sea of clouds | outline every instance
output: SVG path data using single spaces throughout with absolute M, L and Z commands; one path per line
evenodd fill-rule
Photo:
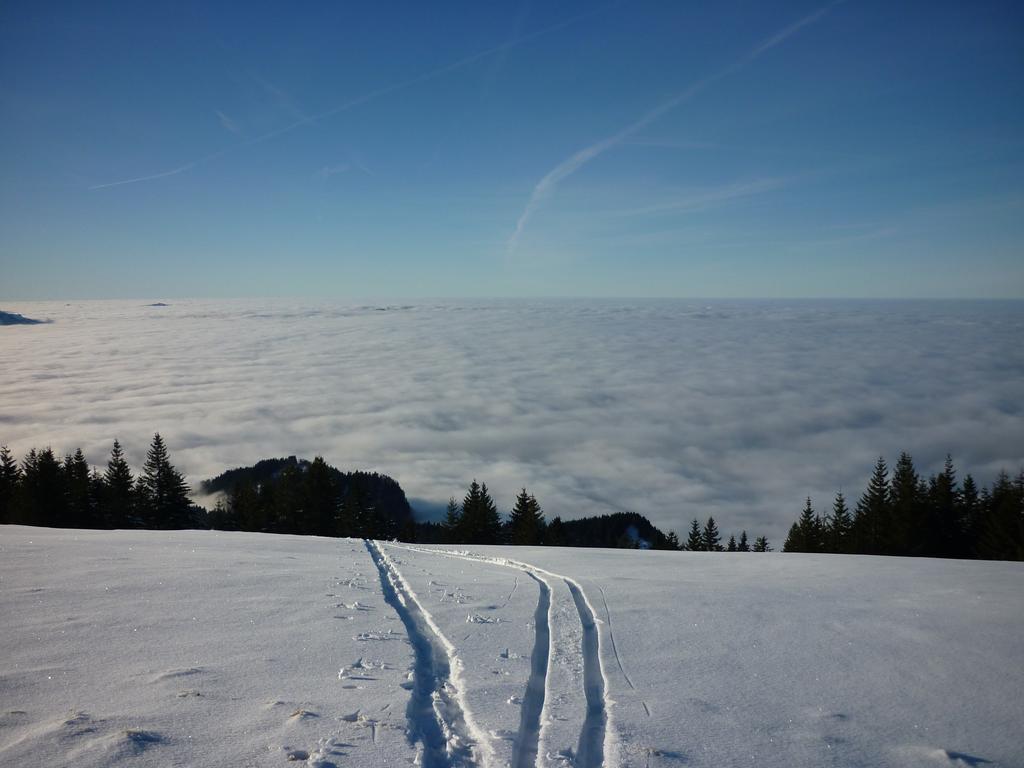
M 153 431 L 160 431 L 192 485 L 231 467 L 272 456 L 320 454 L 340 468 L 377 470 L 397 478 L 422 516 L 432 515 L 474 478 L 486 481 L 505 510 L 523 485 L 536 494 L 549 516 L 573 517 L 630 509 L 682 534 L 693 517 L 715 516 L 725 532 L 766 533 L 777 546 L 808 494 L 823 512 L 837 489 L 859 495 L 876 457 L 908 450 L 926 473 L 938 470 L 946 453 L 983 482 L 1024 467 L 1024 302 L 705 301 L 665 300 L 423 301 L 404 303 L 350 304 L 280 300 L 177 300 L 162 308 L 139 301 L 4 302 L 3 309 L 54 321 L 46 325 L 0 327 L 0 439 L 20 458 L 29 448 L 49 445 L 62 453 L 81 446 L 92 463 L 103 466 L 115 436 L 135 467 L 140 466 Z

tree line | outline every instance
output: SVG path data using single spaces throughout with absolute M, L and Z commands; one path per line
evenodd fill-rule
M 903 452 L 891 472 L 883 456 L 878 459 L 864 492 L 851 511 L 842 492 L 836 493 L 831 512 L 821 517 L 809 496 L 801 513 L 790 529 L 784 548 L 788 552 L 815 552 L 1015 560 L 1024 560 L 1024 470 L 1013 480 L 1004 470 L 990 487 L 979 488 L 970 473 L 959 484 L 952 458 L 947 456 L 943 470 L 926 478 L 919 474 L 909 453 Z
M 171 461 L 166 443 L 155 433 L 139 476 L 134 476 L 116 439 L 104 471 L 91 468 L 80 449 L 61 458 L 50 449 L 31 449 L 19 465 L 6 446 L 0 448 L 0 522 L 66 528 L 137 528 L 160 529 L 204 528 L 292 534 L 385 539 L 430 543 L 533 545 L 723 551 L 713 518 L 699 535 L 683 545 L 673 531 L 665 534 L 639 513 L 623 512 L 565 521 L 558 516 L 549 521 L 535 496 L 523 487 L 507 516 L 501 513 L 486 484 L 472 480 L 461 503 L 451 497 L 443 523 L 415 522 L 405 494 L 396 481 L 385 475 L 363 472 L 341 472 L 317 456 L 312 462 L 292 458 L 263 460 L 252 466 L 233 469 L 201 484 L 203 493 L 220 497 L 211 511 L 192 502 L 189 487 Z M 728 551 L 750 551 L 745 530 L 737 543 L 732 536 Z M 753 546 L 754 551 L 770 549 L 762 536 Z
M 60 459 L 50 448 L 30 450 L 19 467 L 6 446 L 0 447 L 0 522 L 67 528 L 148 528 L 164 529 L 202 527 L 205 510 L 191 503 L 185 478 L 171 464 L 166 447 L 160 435 L 155 434 L 139 477 L 133 476 L 119 443 L 116 439 L 104 473 L 91 469 L 80 449 Z

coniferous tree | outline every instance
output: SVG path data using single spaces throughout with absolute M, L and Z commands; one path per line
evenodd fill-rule
M 67 498 L 69 516 L 67 524 L 71 527 L 82 528 L 89 528 L 96 527 L 97 522 L 94 515 L 95 506 L 90 474 L 90 468 L 80 448 L 73 454 L 65 458 L 64 470 L 66 481 Z
M 727 552 L 737 552 L 737 545 L 736 540 L 734 535 L 730 535 L 727 547 Z
M 566 546 L 567 540 L 564 525 L 560 516 L 556 516 L 546 528 L 544 532 L 544 544 L 550 546 Z
M 712 517 L 709 517 L 702 533 L 702 538 L 705 551 L 722 551 L 721 538 L 716 523 Z
M 753 549 L 754 552 L 768 552 L 772 551 L 768 541 L 764 536 L 756 537 Z
M 190 523 L 191 504 L 188 498 L 189 489 L 182 476 L 170 462 L 166 447 L 160 435 L 156 433 L 152 441 L 142 473 L 137 482 L 139 505 L 148 526 L 152 528 L 170 529 L 187 527 Z
M 442 524 L 445 534 L 445 540 L 449 543 L 458 543 L 458 537 L 461 530 L 462 520 L 462 512 L 461 508 L 454 497 L 450 497 L 446 510 L 445 519 Z
M 691 524 L 691 528 L 689 532 L 686 548 L 689 551 L 705 551 L 705 544 L 700 525 L 697 519 L 694 519 Z
M 821 552 L 821 540 L 822 524 L 820 518 L 816 514 L 813 508 L 810 497 L 808 497 L 803 510 L 797 522 L 793 524 L 783 548 L 783 552 Z
M 543 539 L 544 515 L 536 499 L 523 488 L 517 496 L 515 505 L 510 514 L 509 521 L 509 530 L 512 544 L 521 545 L 536 545 Z
M 69 523 L 65 478 L 63 466 L 49 447 L 37 453 L 33 448 L 27 455 L 22 467 L 24 498 L 24 522 L 28 524 L 55 527 L 67 527 Z
M 7 446 L 0 447 L 0 523 L 9 523 L 14 522 L 16 518 L 15 509 L 16 499 L 21 479 L 21 472 L 16 461 Z
M 962 488 L 959 498 L 959 527 L 962 532 L 962 538 L 958 549 L 962 557 L 969 557 L 977 555 L 977 546 L 982 526 L 982 510 L 978 488 L 972 476 L 968 473 L 964 479 Z
M 853 519 L 845 500 L 844 494 L 840 491 L 836 494 L 831 515 L 827 518 L 825 526 L 825 546 L 824 551 L 835 553 L 845 553 L 850 551 L 850 542 L 853 523 Z
M 750 552 L 750 547 L 748 541 L 747 532 L 743 530 L 740 537 L 739 541 L 737 545 L 737 551 L 742 552 Z
M 667 536 L 667 549 L 677 551 L 682 549 L 682 546 L 674 530 L 670 530 Z
M 888 542 L 883 551 L 888 554 L 905 555 L 917 555 L 924 554 L 926 543 L 923 539 L 926 530 L 920 479 L 913 463 L 912 457 L 908 453 L 902 452 L 895 466 L 890 483 L 889 495 L 891 514 Z
M 491 544 L 498 543 L 501 533 L 501 519 L 493 500 L 490 496 L 485 483 L 481 485 L 474 478 L 463 501 L 462 508 L 462 517 L 459 529 L 459 543 L 478 544 Z
M 134 507 L 134 491 L 135 481 L 125 458 L 120 443 L 115 438 L 103 480 L 103 503 L 106 511 L 103 516 L 105 524 L 115 528 L 136 527 Z
M 961 547 L 964 533 L 961 526 L 960 509 L 960 492 L 957 486 L 956 474 L 951 455 L 947 454 L 942 473 L 931 479 L 928 496 L 929 513 L 927 522 L 930 532 L 926 554 L 941 557 L 954 557 L 961 556 Z
M 854 551 L 865 554 L 883 554 L 888 536 L 890 511 L 889 496 L 888 470 L 884 457 L 879 457 L 867 489 L 858 502 L 855 513 L 852 533 Z
M 988 559 L 1011 560 L 1024 560 L 1024 471 L 1015 481 L 1011 481 L 1007 472 L 1001 471 L 990 492 L 982 495 L 983 517 L 977 549 L 980 555 Z

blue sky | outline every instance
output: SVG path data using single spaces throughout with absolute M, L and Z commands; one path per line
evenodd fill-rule
M 333 3 L 313 4 L 3 3 L 0 21 L 0 298 L 235 296 L 420 296 L 1023 297 L 1024 282 L 1024 7 L 1013 2 L 637 3 Z

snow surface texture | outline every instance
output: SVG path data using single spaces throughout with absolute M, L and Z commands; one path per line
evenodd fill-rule
M 161 431 L 176 463 L 194 485 L 227 469 L 272 456 L 323 456 L 342 469 L 372 469 L 396 477 L 418 510 L 441 512 L 450 495 L 461 496 L 472 477 L 484 480 L 506 510 L 524 484 L 550 513 L 565 518 L 631 509 L 682 535 L 692 518 L 714 515 L 727 534 L 744 529 L 780 545 L 806 494 L 825 507 L 838 488 L 861 490 L 880 452 L 891 461 L 908 449 L 924 474 L 940 470 L 947 451 L 981 483 L 989 483 L 1000 469 L 1016 473 L 1024 461 L 1024 302 L 672 301 L 459 301 L 349 305 L 325 302 L 174 300 L 159 308 L 142 301 L 7 303 L 5 309 L 55 321 L 50 325 L 4 327 L 0 333 L 0 437 L 20 459 L 29 448 L 50 445 L 60 454 L 81 446 L 90 462 L 103 466 L 116 436 L 137 470 L 154 431 Z
M 850 766 L 1024 766 L 1024 568 L 1022 564 L 820 555 L 696 553 L 484 547 L 464 549 L 245 533 L 54 530 L 4 526 L 0 539 L 0 765 L 380 766 L 416 765 L 466 768 L 640 766 Z

